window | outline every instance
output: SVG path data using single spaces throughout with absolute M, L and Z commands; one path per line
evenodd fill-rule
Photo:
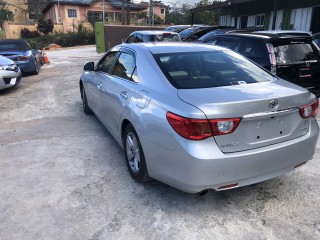
M 109 73 L 110 69 L 112 66 L 116 58 L 116 56 L 118 52 L 112 52 L 108 54 L 105 58 L 100 61 L 97 67 L 97 71 L 106 72 L 104 73 Z
M 113 70 L 112 74 L 119 77 L 126 79 L 131 80 L 135 69 L 135 61 L 134 57 L 130 54 L 123 52 L 122 52 L 119 57 L 113 69 Z M 135 78 L 137 77 L 136 75 Z
M 218 40 L 214 43 L 217 45 L 225 47 L 230 49 L 234 51 L 238 51 L 239 40 L 238 39 L 226 38 L 218 38 Z
M 255 24 L 256 27 L 263 26 L 264 26 L 265 16 L 264 14 L 258 14 L 260 15 L 256 15 L 256 19 Z
M 75 9 L 67 9 L 68 11 L 68 17 L 71 18 L 77 18 L 77 10 Z
M 273 81 L 274 77 L 268 73 L 238 54 L 231 51 L 218 52 L 216 51 L 209 51 L 211 52 L 177 53 L 166 53 L 154 55 L 156 61 L 164 74 L 174 87 L 178 89 L 185 89 L 206 88 L 255 83 L 260 82 Z
M 292 42 L 285 44 L 287 43 L 278 44 L 280 45 L 275 44 L 274 50 L 275 52 L 276 60 L 278 64 L 287 64 L 299 62 L 303 62 L 305 61 L 318 59 L 317 54 L 309 43 L 304 43 L 300 42 L 295 44 L 292 40 Z
M 161 15 L 164 16 L 165 14 L 165 9 L 161 9 Z

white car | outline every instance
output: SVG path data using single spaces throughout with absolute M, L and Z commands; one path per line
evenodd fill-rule
M 5 57 L 1 56 L 0 57 L 0 90 L 16 86 L 17 85 L 21 82 L 22 78 L 20 69 L 19 68 L 13 61 Z

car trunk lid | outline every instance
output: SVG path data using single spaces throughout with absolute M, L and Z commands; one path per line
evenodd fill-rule
M 227 153 L 248 150 L 282 142 L 299 137 L 307 133 L 310 119 L 302 119 L 299 113 L 299 107 L 310 103 L 314 100 L 314 96 L 307 91 L 297 86 L 281 80 L 270 82 L 201 89 L 182 89 L 178 90 L 178 96 L 184 101 L 199 108 L 206 116 L 209 119 L 241 118 L 241 122 L 233 133 L 224 135 L 214 136 L 214 139 L 222 152 Z M 273 103 L 278 101 L 278 105 Z

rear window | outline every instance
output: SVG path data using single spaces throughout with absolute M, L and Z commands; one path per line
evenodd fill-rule
M 274 76 L 265 71 L 238 54 L 230 51 L 218 52 L 214 51 L 208 52 L 178 53 L 155 54 L 154 57 L 164 74 L 171 83 L 174 86 L 179 89 L 184 89 L 205 88 L 227 86 L 234 85 L 249 84 L 274 80 Z
M 186 29 L 179 33 L 181 38 L 183 39 L 186 38 L 192 33 L 198 29 L 196 28 L 188 28 L 190 29 Z
M 291 42 L 293 43 L 280 45 L 274 47 L 275 54 L 277 63 L 280 64 L 286 64 L 303 61 L 309 60 L 313 60 L 318 58 L 311 45 L 312 44 L 306 43 L 297 43 Z
M 28 46 L 26 44 L 20 43 L 0 43 L 0 51 L 24 51 L 28 50 Z
M 179 35 L 177 34 L 173 34 L 167 33 L 169 34 L 160 34 L 153 36 L 155 37 L 155 41 L 159 41 L 172 42 L 176 42 L 181 41 Z

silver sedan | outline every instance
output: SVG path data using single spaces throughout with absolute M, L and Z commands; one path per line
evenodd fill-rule
M 21 72 L 18 66 L 11 60 L 5 57 L 1 56 L 0 57 L 0 90 L 13 87 L 17 85 L 21 82 L 22 77 L 21 76 Z
M 313 157 L 319 132 L 319 128 L 315 118 L 318 110 L 318 99 L 305 89 L 280 79 L 236 53 L 226 49 L 214 46 L 197 45 L 185 43 L 143 43 L 139 44 L 123 44 L 110 49 L 95 66 L 93 62 L 86 63 L 80 81 L 80 88 L 84 112 L 88 114 L 93 112 L 123 148 L 129 172 L 136 181 L 144 182 L 153 178 L 186 192 L 195 193 L 209 189 L 222 190 L 230 189 L 267 180 L 291 171 L 304 164 Z

